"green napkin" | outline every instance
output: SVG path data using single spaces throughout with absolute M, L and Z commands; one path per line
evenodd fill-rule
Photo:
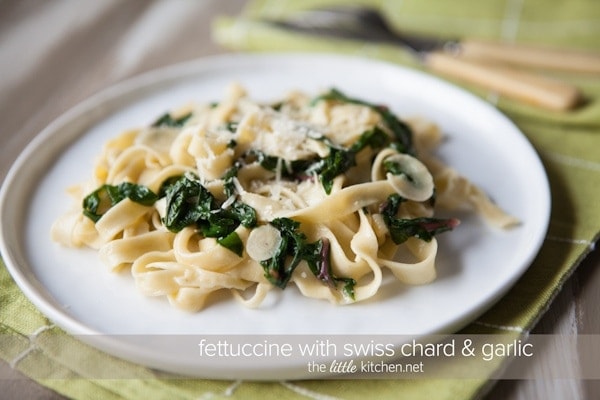
M 416 399 L 467 399 L 476 397 L 490 386 L 487 378 L 455 380 L 356 380 L 281 382 L 239 382 L 166 378 L 158 372 L 117 359 L 81 343 L 51 324 L 23 295 L 0 262 L 0 356 L 19 370 L 58 392 L 75 399 L 213 399 L 224 398 L 254 399 L 310 398 L 319 399 L 405 398 Z M 529 269 L 504 298 L 461 332 L 470 334 L 493 333 L 505 340 L 526 336 L 576 267 L 594 246 L 600 232 L 600 208 L 596 205 L 600 190 L 600 77 L 561 73 L 556 75 L 579 85 L 589 100 L 583 107 L 571 113 L 551 113 L 501 98 L 492 100 L 524 131 L 539 153 L 550 179 L 553 203 L 550 227 L 542 249 Z M 588 0 L 552 1 L 548 0 L 486 1 L 457 0 L 450 2 L 430 0 L 406 0 L 400 1 L 366 0 L 361 2 L 381 8 L 393 24 L 405 30 L 452 37 L 464 36 L 600 50 L 600 2 Z M 292 51 L 337 52 L 381 59 L 417 67 L 405 53 L 390 46 L 315 38 L 280 31 L 256 21 L 260 17 L 283 17 L 299 9 L 348 2 L 319 0 L 297 2 L 274 0 L 254 0 L 249 2 L 243 16 L 218 18 L 214 25 L 214 37 L 217 42 L 232 49 L 250 51 Z M 122 371 L 123 379 L 100 379 L 102 370 Z M 490 94 L 466 87 L 487 100 Z

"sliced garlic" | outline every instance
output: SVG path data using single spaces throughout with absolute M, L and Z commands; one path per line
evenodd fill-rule
M 263 261 L 272 258 L 276 253 L 280 245 L 282 239 L 279 230 L 269 224 L 267 224 L 256 228 L 251 231 L 247 240 L 246 247 L 246 251 L 249 257 L 256 261 Z
M 416 201 L 423 201 L 427 200 L 432 196 L 434 188 L 434 184 L 432 175 L 424 164 L 416 158 L 410 155 L 397 152 L 391 149 L 386 149 L 379 153 L 374 163 L 372 180 L 381 180 L 385 177 L 389 183 L 399 195 L 409 200 Z M 398 165 L 403 174 L 396 175 L 385 171 L 384 162 L 392 162 Z

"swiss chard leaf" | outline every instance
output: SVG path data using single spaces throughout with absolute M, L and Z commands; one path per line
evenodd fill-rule
M 410 237 L 416 237 L 427 242 L 431 241 L 434 236 L 440 233 L 451 230 L 458 225 L 458 220 L 453 218 L 449 219 L 422 217 L 409 219 L 395 218 L 386 222 L 391 235 L 392 240 L 397 244 L 403 243 L 405 241 Z
M 169 113 L 166 113 L 161 116 L 155 121 L 150 125 L 153 127 L 182 127 L 191 117 L 193 113 L 189 112 L 179 117 L 175 118 Z
M 225 196 L 229 198 L 234 195 L 236 190 L 234 180 L 236 178 L 240 168 L 240 166 L 234 163 L 234 166 L 230 167 L 225 173 L 222 178 L 224 183 L 224 190 Z
M 277 218 L 270 222 L 281 233 L 281 240 L 278 248 L 272 258 L 260 262 L 265 272 L 265 276 L 273 285 L 283 289 L 289 281 L 295 269 L 302 260 L 303 250 L 305 244 L 306 236 L 298 229 L 300 224 L 298 222 L 288 218 Z
M 414 182 L 414 178 L 410 175 L 405 172 L 404 168 L 397 162 L 386 160 L 383 163 L 384 171 L 389 172 L 394 175 L 402 175 L 406 177 L 409 181 Z
M 386 106 L 374 104 L 360 99 L 349 97 L 337 89 L 333 88 L 328 92 L 321 95 L 313 99 L 311 105 L 323 100 L 328 101 L 336 101 L 344 103 L 349 103 L 363 105 L 369 107 L 378 113 L 387 127 L 388 127 L 394 136 L 394 141 L 392 145 L 400 152 L 414 154 L 414 149 L 413 145 L 412 132 L 409 126 L 402 121 L 393 113 Z
M 317 174 L 327 194 L 331 192 L 334 179 L 356 165 L 356 156 L 360 151 L 369 146 L 374 149 L 378 149 L 386 146 L 389 142 L 389 137 L 384 131 L 375 126 L 373 129 L 363 132 L 357 141 L 352 144 L 350 148 L 346 149 L 335 146 L 326 141 L 330 148 L 330 152 L 328 156 L 311 165 L 308 169 L 308 172 Z
M 121 201 L 127 198 L 137 203 L 147 206 L 152 206 L 159 196 L 145 186 L 127 182 L 116 185 L 104 184 L 84 198 L 83 203 L 83 214 L 87 217 L 96 222 L 112 207 Z
M 279 157 L 269 155 L 259 150 L 252 149 L 241 156 L 237 163 L 239 165 L 243 165 L 256 162 L 263 168 L 268 171 L 275 172 L 280 164 L 283 167 L 281 171 L 281 177 L 286 178 L 300 180 L 306 178 L 306 170 L 314 163 L 318 161 L 317 158 L 293 160 L 289 162 L 279 158 Z
M 338 283 L 343 283 L 342 291 L 345 296 L 353 300 L 354 300 L 354 286 L 356 285 L 356 281 L 351 278 L 342 278 L 338 277 L 333 274 L 330 259 L 330 242 L 326 237 L 313 243 L 308 244 L 304 247 L 303 254 L 303 258 L 307 263 L 312 273 L 320 280 L 332 288 L 337 288 Z
M 214 197 L 194 176 L 185 175 L 165 187 L 166 198 L 166 212 L 163 222 L 168 229 L 174 232 L 178 232 L 187 226 L 194 225 L 199 228 L 204 236 L 217 238 L 217 242 L 239 255 L 241 254 L 239 247 L 242 242 L 234 231 L 241 224 L 247 227 L 252 227 L 256 225 L 257 219 L 255 210 L 246 204 L 234 202 L 227 208 L 223 208 Z M 232 170 L 230 179 L 236 175 Z
M 188 176 L 184 175 L 166 188 L 166 213 L 163 222 L 169 231 L 178 232 L 190 225 L 202 220 L 208 220 L 211 216 L 211 210 L 216 207 L 215 201 L 212 195 L 199 181 Z
M 383 204 L 380 210 L 391 237 L 395 244 L 401 244 L 411 237 L 415 237 L 428 242 L 436 235 L 453 229 L 459 225 L 459 220 L 452 218 L 447 219 L 427 217 L 410 218 L 410 219 L 397 217 L 397 213 L 400 205 L 405 200 L 396 194 L 389 196 L 387 201 Z
M 222 212 L 215 212 L 204 218 L 199 219 L 196 223 L 202 233 L 206 237 L 221 238 L 226 236 L 233 231 L 239 226 L 239 222 Z
M 332 273 L 330 258 L 330 245 L 328 239 L 322 239 L 309 244 L 306 237 L 299 229 L 300 223 L 288 218 L 277 218 L 270 223 L 280 231 L 281 239 L 278 249 L 272 258 L 261 262 L 267 279 L 274 285 L 283 289 L 289 281 L 294 271 L 301 261 L 305 261 L 314 275 L 320 280 L 332 288 L 336 288 L 339 283 L 343 283 L 343 294 L 354 300 L 354 287 L 356 283 L 352 278 L 339 278 Z
M 311 166 L 308 172 L 316 173 L 324 188 L 328 195 L 331 191 L 334 179 L 356 165 L 356 152 L 335 148 L 330 148 L 330 152 L 329 155 Z
M 350 151 L 357 153 L 368 146 L 374 149 L 380 149 L 385 147 L 390 144 L 390 139 L 388 135 L 379 127 L 375 126 L 375 127 L 369 130 L 365 131 L 355 143 L 350 147 Z
M 387 134 L 379 128 L 376 127 L 372 129 L 364 132 L 356 142 L 350 148 L 345 148 L 335 145 L 325 138 L 320 139 L 330 148 L 329 154 L 323 158 L 315 158 L 295 160 L 290 162 L 285 162 L 277 157 L 268 155 L 262 152 L 257 150 L 247 153 L 244 157 L 244 162 L 251 161 L 253 157 L 264 169 L 271 171 L 275 171 L 280 164 L 286 165 L 281 172 L 282 177 L 297 180 L 301 180 L 308 179 L 310 176 L 317 175 L 328 195 L 331 191 L 334 179 L 356 165 L 356 154 L 368 146 L 375 149 L 382 148 L 389 144 L 389 138 Z
M 166 197 L 167 191 L 171 190 L 171 186 L 178 182 L 177 181 L 181 179 L 181 175 L 176 175 L 168 178 L 164 181 L 162 183 L 160 187 L 158 195 L 159 195 L 159 199 L 160 198 Z
M 229 131 L 230 132 L 235 133 L 239 124 L 239 122 L 234 121 L 230 121 L 225 124 L 225 129 Z
M 238 202 L 234 202 L 228 210 L 228 211 L 234 218 L 237 221 L 247 228 L 251 228 L 257 225 L 257 215 L 255 210 L 250 206 L 244 203 Z
M 228 249 L 236 254 L 240 257 L 242 257 L 244 248 L 243 243 L 237 232 L 233 231 L 226 236 L 218 239 L 217 242 L 222 246 Z

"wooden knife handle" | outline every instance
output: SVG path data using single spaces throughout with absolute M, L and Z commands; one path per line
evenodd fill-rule
M 464 39 L 459 43 L 460 54 L 466 58 L 483 59 L 493 60 L 518 65 L 537 68 L 567 71 L 582 73 L 600 74 L 600 53 L 587 52 L 574 50 L 558 49 L 547 47 L 533 46 L 493 42 L 471 39 Z
M 563 111 L 571 109 L 578 105 L 581 99 L 581 95 L 578 89 L 574 86 L 564 82 L 536 75 L 519 70 L 455 56 L 442 52 L 432 52 L 426 56 L 425 63 L 432 71 L 497 92 L 502 95 L 540 107 L 552 110 Z

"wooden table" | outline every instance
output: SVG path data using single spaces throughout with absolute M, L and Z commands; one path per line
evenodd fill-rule
M 0 2 L 0 179 L 3 180 L 12 162 L 32 138 L 51 121 L 83 99 L 110 85 L 142 72 L 175 63 L 225 51 L 211 41 L 209 31 L 212 18 L 220 14 L 236 15 L 243 8 L 244 0 L 165 1 L 121 0 L 68 1 L 5 0 Z M 533 332 L 551 334 L 600 333 L 600 252 L 596 250 L 584 262 L 564 287 Z M 546 366 L 536 365 L 532 373 L 540 379 L 525 381 L 501 381 L 492 387 L 486 399 L 581 399 L 600 398 L 600 381 L 544 380 L 544 370 L 551 369 L 554 363 L 569 360 L 575 366 L 578 362 L 576 354 L 566 354 L 564 349 L 555 348 L 545 354 Z M 60 399 L 64 398 L 12 370 L 6 363 L 0 362 L 0 397 L 27 399 Z

